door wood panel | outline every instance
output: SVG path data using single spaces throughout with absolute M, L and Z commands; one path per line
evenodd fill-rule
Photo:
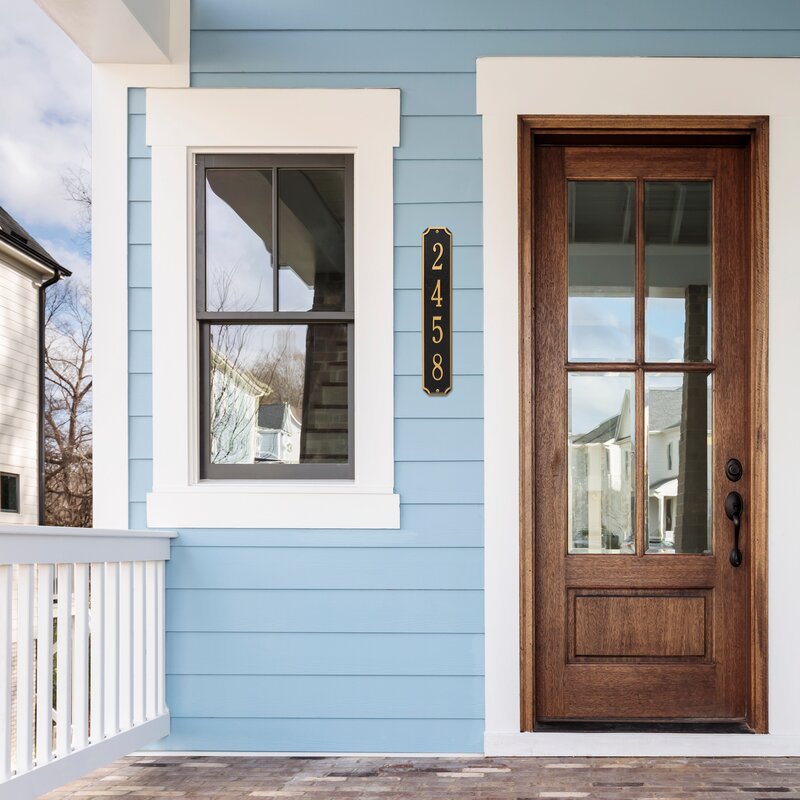
M 766 719 L 753 694 L 753 642 L 754 598 L 751 580 L 763 550 L 751 547 L 750 519 L 763 513 L 753 490 L 751 339 L 753 200 L 752 150 L 741 140 L 697 146 L 664 146 L 662 135 L 659 146 L 626 143 L 622 146 L 557 142 L 535 147 L 522 143 L 531 175 L 520 183 L 530 238 L 523 237 L 521 253 L 531 259 L 530 285 L 522 285 L 523 324 L 523 421 L 529 416 L 523 455 L 531 453 L 529 471 L 523 456 L 522 521 L 523 728 L 532 729 L 534 721 L 729 722 Z M 713 446 L 711 464 L 712 553 L 646 553 L 645 523 L 647 488 L 642 467 L 636 468 L 635 554 L 567 552 L 567 374 L 621 371 L 635 375 L 637 453 L 643 453 L 644 379 L 650 372 L 712 375 Z M 712 180 L 713 320 L 713 356 L 708 364 L 644 362 L 643 189 L 645 181 Z M 567 347 L 567 184 L 569 180 L 627 180 L 636 182 L 636 359 L 620 363 L 569 363 Z M 735 488 L 745 499 L 742 537 L 747 568 L 733 568 L 728 559 L 733 529 L 723 510 L 725 495 Z M 734 455 L 742 461 L 746 476 L 736 485 L 725 479 L 724 464 Z
M 572 629 L 573 657 L 654 657 L 666 659 L 674 657 L 703 657 L 706 653 L 706 598 L 702 595 L 655 595 L 649 594 L 629 595 L 613 594 L 595 595 L 577 594 L 573 599 Z M 625 624 L 632 619 L 637 620 L 635 625 Z

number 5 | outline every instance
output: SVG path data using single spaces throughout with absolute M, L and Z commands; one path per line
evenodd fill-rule
M 438 315 L 434 315 L 432 318 L 432 342 L 436 344 L 442 342 L 444 332 L 442 326 L 438 324 L 442 319 L 442 316 Z

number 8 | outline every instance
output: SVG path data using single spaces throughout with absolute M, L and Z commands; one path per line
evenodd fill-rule
M 438 381 L 443 378 L 444 374 L 442 363 L 442 354 L 438 353 L 434 353 L 432 360 L 433 364 L 432 371 L 432 376 L 434 380 Z

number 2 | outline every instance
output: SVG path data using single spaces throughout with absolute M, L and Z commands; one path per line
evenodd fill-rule
M 435 242 L 433 245 L 433 251 L 436 256 L 431 268 L 433 270 L 442 270 L 443 266 L 441 260 L 443 257 L 444 248 L 442 242 Z

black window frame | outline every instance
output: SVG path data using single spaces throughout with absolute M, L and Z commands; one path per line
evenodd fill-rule
M 5 478 L 10 478 L 14 479 L 14 508 L 2 506 L 1 498 L 2 496 L 2 492 L 0 492 L 0 512 L 5 513 L 11 513 L 20 514 L 20 476 L 18 473 L 4 472 L 0 472 L 0 481 Z
M 353 480 L 355 475 L 354 362 L 354 161 L 352 154 L 284 154 L 278 155 L 256 154 L 196 154 L 195 159 L 195 275 L 197 340 L 199 344 L 199 415 L 200 479 Z M 313 463 L 298 464 L 272 463 L 236 464 L 212 464 L 210 458 L 211 449 L 210 410 L 210 327 L 215 324 L 258 325 L 307 325 L 312 324 L 343 324 L 347 326 L 348 461 L 335 464 Z M 206 310 L 206 186 L 205 171 L 211 169 L 242 169 L 273 170 L 272 197 L 273 311 L 243 312 L 211 312 Z M 326 168 L 343 169 L 345 200 L 345 302 L 343 311 L 278 311 L 280 261 L 278 215 L 279 170 L 284 169 L 322 169 Z

